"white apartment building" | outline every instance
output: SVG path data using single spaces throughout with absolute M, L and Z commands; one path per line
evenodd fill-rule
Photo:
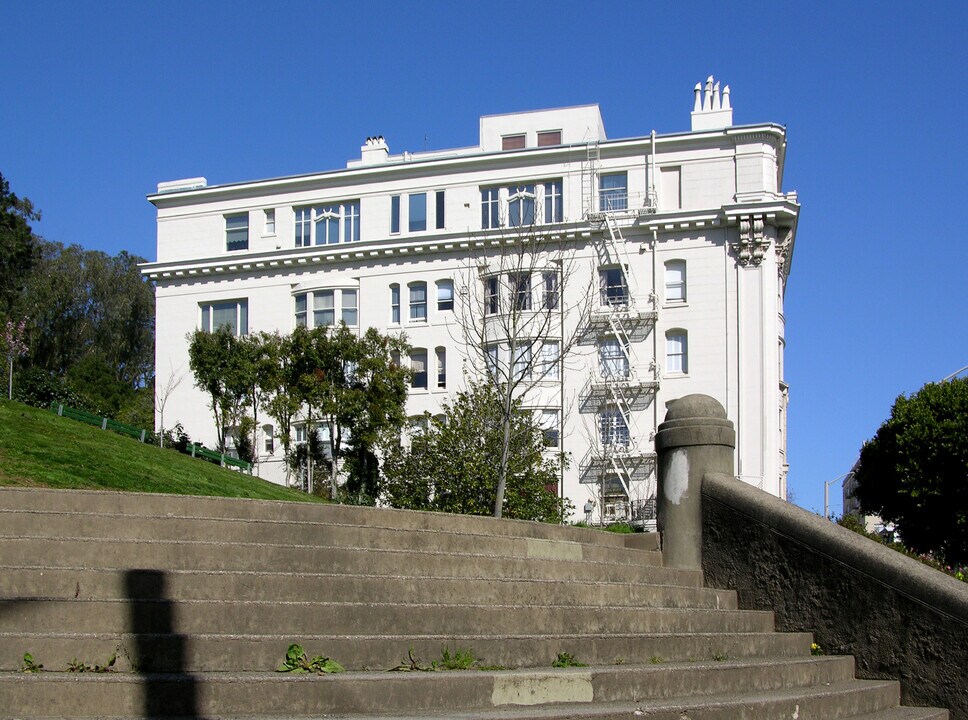
M 481 371 L 480 351 L 461 340 L 461 303 L 484 297 L 482 313 L 560 311 L 559 323 L 548 323 L 528 352 L 542 353 L 542 371 L 528 387 L 524 403 L 540 415 L 550 449 L 570 458 L 559 488 L 580 510 L 589 498 L 596 500 L 596 519 L 651 520 L 655 490 L 654 434 L 670 401 L 691 393 L 707 393 L 722 402 L 737 431 L 736 467 L 741 480 L 786 497 L 786 414 L 788 395 L 783 373 L 784 335 L 783 297 L 790 268 L 799 210 L 796 193 L 781 190 L 786 146 L 785 127 L 771 123 L 733 126 L 729 90 L 710 80 L 695 87 L 690 131 L 609 140 L 597 105 L 481 117 L 477 146 L 391 155 L 384 137 L 370 137 L 343 170 L 211 186 L 202 178 L 161 183 L 148 198 L 157 208 L 157 260 L 142 269 L 157 287 L 156 385 L 161 389 L 172 376 L 187 375 L 166 400 L 165 425 L 181 422 L 191 437 L 214 445 L 216 434 L 205 393 L 192 386 L 185 337 L 195 329 L 229 324 L 238 334 L 344 322 L 353 328 L 405 333 L 414 350 L 409 360 L 415 372 L 407 414 L 439 413 L 441 401 L 463 386 L 466 374 Z M 269 480 L 285 482 L 281 447 L 270 424 L 260 427 L 258 473 Z M 505 264 L 525 235 L 539 245 L 527 270 L 509 277 Z M 501 293 L 515 295 L 511 304 L 496 301 Z M 498 338 L 487 351 L 505 352 Z

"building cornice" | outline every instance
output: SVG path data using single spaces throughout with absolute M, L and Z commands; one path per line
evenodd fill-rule
M 347 262 L 370 261 L 383 258 L 417 258 L 435 253 L 459 253 L 500 247 L 518 242 L 519 235 L 507 227 L 493 230 L 441 234 L 409 240 L 394 238 L 372 241 L 214 256 L 206 258 L 140 264 L 142 274 L 152 280 L 199 278 L 263 271 L 287 270 L 327 266 Z M 534 231 L 551 242 L 570 242 L 592 236 L 588 223 L 576 222 L 539 228 Z

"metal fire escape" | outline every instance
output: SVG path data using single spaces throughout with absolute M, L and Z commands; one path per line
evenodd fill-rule
M 598 142 L 588 143 L 582 178 L 585 216 L 590 225 L 597 258 L 600 295 L 585 321 L 581 344 L 595 345 L 597 355 L 594 368 L 580 395 L 580 412 L 596 415 L 595 430 L 589 450 L 581 464 L 581 483 L 596 484 L 603 521 L 626 520 L 643 526 L 654 522 L 655 494 L 655 455 L 650 445 L 655 429 L 650 421 L 645 429 L 639 419 L 650 406 L 658 389 L 659 368 L 653 353 L 647 349 L 647 363 L 640 356 L 643 343 L 654 330 L 657 317 L 657 299 L 653 290 L 646 297 L 638 288 L 621 228 L 627 226 L 639 216 L 655 212 L 655 192 L 648 193 L 643 202 L 632 202 L 626 188 L 602 190 L 599 186 L 600 159 Z

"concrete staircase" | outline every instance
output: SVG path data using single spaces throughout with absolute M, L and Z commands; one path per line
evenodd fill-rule
M 733 592 L 704 588 L 699 573 L 663 568 L 660 552 L 626 547 L 626 537 L 590 530 L 509 521 L 361 508 L 209 498 L 0 488 L 0 718 L 115 718 L 119 717 L 294 718 L 298 717 L 649 718 L 654 720 L 813 719 L 902 720 L 948 718 L 946 710 L 899 707 L 896 682 L 855 680 L 851 657 L 811 657 L 809 634 L 775 634 L 771 612 L 738 611 Z M 340 662 L 349 671 L 331 676 L 275 673 L 291 642 Z M 387 671 L 439 662 L 443 650 L 471 649 L 481 669 L 461 671 Z M 105 665 L 113 654 L 117 659 L 109 672 L 68 672 L 68 667 Z M 45 668 L 35 673 L 20 672 L 26 652 Z M 588 666 L 552 668 L 562 652 Z M 648 546 L 649 538 L 635 537 L 638 547 Z

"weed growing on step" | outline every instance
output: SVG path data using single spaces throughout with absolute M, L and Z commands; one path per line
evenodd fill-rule
M 391 672 L 407 672 L 416 671 L 425 672 L 434 669 L 432 666 L 425 666 L 420 664 L 418 660 L 414 657 L 413 646 L 411 645 L 408 649 L 408 659 L 403 661 L 398 665 L 390 669 Z
M 664 661 L 661 657 L 657 655 L 653 655 L 650 659 L 650 663 L 653 664 L 660 664 Z
M 509 669 L 507 666 L 497 665 L 480 665 L 476 668 L 481 671 L 501 671 Z
M 469 670 L 477 661 L 471 649 L 465 649 L 457 648 L 452 655 L 448 647 L 443 647 L 441 651 L 441 660 L 432 662 L 431 667 L 434 670 Z
M 21 667 L 21 672 L 34 673 L 43 671 L 45 665 L 37 663 L 32 655 L 28 652 L 26 652 L 23 657 L 23 663 Z
M 85 672 L 102 673 L 106 673 L 111 671 L 115 664 L 117 659 L 117 652 L 115 651 L 104 665 L 99 664 L 89 665 L 75 658 L 68 664 L 67 672 L 76 672 L 81 673 Z
M 324 674 L 344 672 L 345 668 L 331 658 L 316 656 L 310 659 L 305 652 L 302 646 L 297 644 L 290 644 L 287 651 L 285 660 L 275 671 L 280 672 L 305 673 L 317 673 Z
M 565 652 L 560 652 L 557 656 L 556 660 L 552 662 L 552 667 L 558 668 L 579 667 L 587 667 L 587 664 L 582 663 L 569 653 Z
M 721 662 L 728 660 L 728 655 L 724 652 L 718 652 L 713 655 L 713 661 Z
M 819 644 L 815 642 L 811 644 L 811 655 L 816 656 L 820 656 L 824 655 L 824 651 Z

